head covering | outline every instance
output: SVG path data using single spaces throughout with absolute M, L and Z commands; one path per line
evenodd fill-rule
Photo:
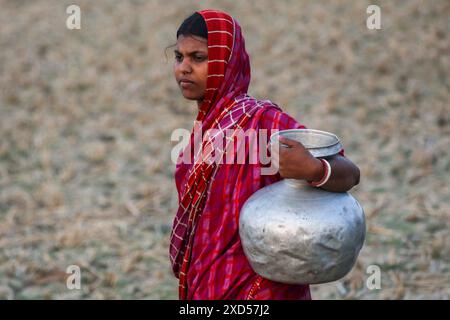
M 242 124 L 255 112 L 258 107 L 255 103 L 251 103 L 246 95 L 250 80 L 250 68 L 249 57 L 245 49 L 245 45 L 240 26 L 232 17 L 225 13 L 217 10 L 203 10 L 198 12 L 204 19 L 207 25 L 208 33 L 208 76 L 204 100 L 200 107 L 195 121 L 201 122 L 203 133 L 212 128 L 224 129 L 229 128 L 235 128 L 238 123 Z M 206 197 L 206 189 L 216 165 L 207 165 L 206 161 L 202 161 L 193 166 L 187 182 L 188 188 L 184 191 L 180 204 L 180 209 L 176 217 L 171 242 L 171 257 L 175 274 L 177 274 L 181 265 L 181 255 L 184 254 L 187 240 L 186 233 L 192 228 L 195 212 L 201 212 L 201 199 Z M 207 145 L 208 141 L 204 141 L 203 150 L 208 150 Z M 236 105 L 237 101 L 243 102 L 248 101 L 246 105 L 239 103 L 239 109 Z M 193 141 L 193 131 L 191 137 L 191 146 Z M 233 116 L 230 116 L 232 108 Z
M 199 283 L 206 272 L 210 272 L 210 277 L 215 277 L 239 265 L 240 271 L 247 275 L 231 280 L 231 275 L 218 276 L 224 284 L 217 282 L 217 289 L 209 282 L 210 287 L 206 288 L 202 284 L 202 297 L 209 298 L 220 297 L 214 290 L 225 290 L 234 281 L 249 280 L 255 276 L 243 254 L 237 232 L 237 221 L 240 209 L 243 203 L 250 195 L 269 181 L 263 182 L 256 167 L 218 164 L 207 160 L 212 158 L 213 146 L 210 138 L 206 134 L 202 141 L 201 157 L 197 157 L 192 165 L 178 161 L 175 176 L 179 197 L 179 208 L 173 223 L 170 247 L 170 257 L 174 274 L 180 279 L 179 292 L 181 299 L 192 298 L 195 288 L 188 292 L 188 281 Z M 280 118 L 281 108 L 267 100 L 259 101 L 247 94 L 250 81 L 250 63 L 241 29 L 237 21 L 226 13 L 218 10 L 203 10 L 198 12 L 205 20 L 208 32 L 208 75 L 204 100 L 200 106 L 196 119 L 201 125 L 201 132 L 205 133 L 209 129 L 217 129 L 223 131 L 227 129 L 257 128 L 261 117 L 266 110 L 270 109 L 277 112 L 277 119 L 271 119 L 268 125 L 282 123 L 287 117 Z M 218 177 L 225 180 L 220 187 L 226 188 L 226 195 L 219 195 L 212 187 L 213 181 Z M 180 155 L 179 161 L 188 150 L 192 150 L 194 143 L 194 129 L 191 134 L 190 143 Z M 286 123 L 289 128 L 298 124 L 289 118 Z M 189 269 L 193 258 L 195 262 L 194 269 Z M 201 237 L 196 240 L 194 249 L 194 237 Z M 217 269 L 211 266 L 217 262 Z M 188 270 L 192 277 L 188 280 Z M 227 263 L 220 264 L 221 259 Z M 272 181 L 279 179 L 278 175 Z

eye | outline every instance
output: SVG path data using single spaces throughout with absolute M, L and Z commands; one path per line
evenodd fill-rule
M 195 56 L 194 59 L 196 62 L 201 62 L 207 59 L 206 58 L 205 56 Z
M 175 59 L 177 62 L 181 62 L 182 60 L 182 55 L 181 54 L 177 54 L 176 52 L 175 57 Z

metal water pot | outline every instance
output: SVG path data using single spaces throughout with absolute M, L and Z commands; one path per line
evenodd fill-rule
M 248 199 L 240 212 L 239 231 L 244 252 L 255 272 L 265 278 L 278 282 L 290 284 L 315 284 L 335 281 L 343 277 L 351 270 L 355 263 L 365 238 L 365 219 L 363 210 L 357 200 L 348 193 L 336 193 L 309 186 L 305 180 L 285 179 L 258 190 Z M 341 149 L 341 143 L 335 135 L 323 131 L 308 129 L 283 130 L 271 136 L 271 144 L 276 143 L 276 135 L 282 135 L 300 142 L 316 157 L 325 157 L 337 154 Z

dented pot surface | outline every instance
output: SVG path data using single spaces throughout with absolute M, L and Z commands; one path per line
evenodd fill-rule
M 305 181 L 285 179 L 257 191 L 248 199 L 241 210 L 239 231 L 244 252 L 255 272 L 267 279 L 287 284 L 315 284 L 335 281 L 345 276 L 353 267 L 364 242 L 365 236 L 365 219 L 363 209 L 356 199 L 348 193 L 336 193 L 309 186 Z M 323 131 L 308 129 L 283 130 L 271 136 L 271 143 L 276 142 L 276 135 L 280 134 L 300 142 L 316 157 L 327 157 L 338 153 L 341 149 L 340 141 L 335 135 Z

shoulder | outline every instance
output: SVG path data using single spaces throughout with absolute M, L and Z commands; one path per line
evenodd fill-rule
M 297 129 L 306 128 L 306 126 L 302 124 L 297 120 L 293 117 L 287 113 L 281 110 L 277 105 L 272 103 L 272 105 L 267 105 L 264 110 L 259 120 L 259 124 L 261 128 L 272 129 L 284 130 L 291 129 Z

